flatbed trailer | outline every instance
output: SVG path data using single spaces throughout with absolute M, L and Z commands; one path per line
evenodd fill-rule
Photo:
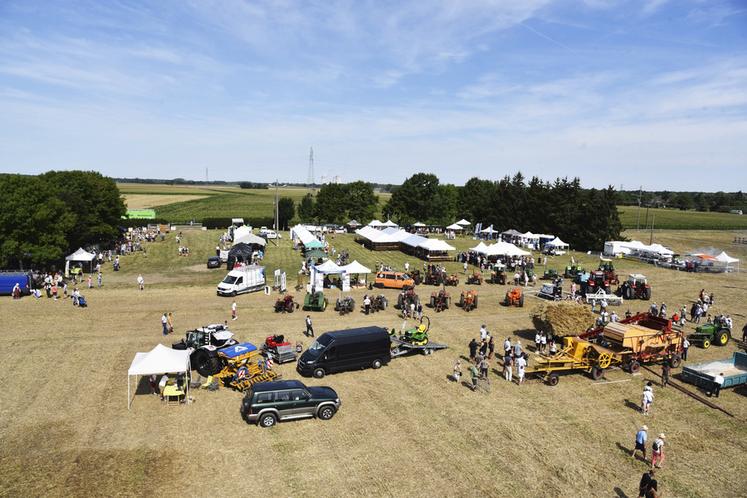
M 391 357 L 394 358 L 419 352 L 425 355 L 429 355 L 438 350 L 447 349 L 447 345 L 429 341 L 425 344 L 421 345 L 417 345 L 394 337 L 390 338 L 392 346 L 391 351 Z
M 714 380 L 717 375 L 722 373 L 724 377 L 724 382 L 722 388 L 734 387 L 740 385 L 747 384 L 747 353 L 741 352 L 735 352 L 732 357 L 720 360 L 685 366 L 682 373 L 682 378 L 684 381 L 702 388 L 709 394 L 712 390 L 715 384 Z

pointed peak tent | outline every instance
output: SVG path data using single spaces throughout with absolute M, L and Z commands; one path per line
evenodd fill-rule
M 346 225 L 350 227 L 355 228 L 361 226 L 361 223 L 353 219 L 354 220 L 350 220 Z
M 423 223 L 421 222 L 416 222 L 411 225 L 412 227 L 421 228 L 422 228 L 427 226 Z
M 457 224 L 464 227 L 472 225 L 471 224 L 471 223 L 465 219 L 462 219 L 459 221 L 455 223 Z
M 137 352 L 128 371 L 128 409 L 130 409 L 132 403 L 132 399 L 130 381 L 130 376 L 141 376 L 163 374 L 185 374 L 188 378 L 190 370 L 190 358 L 191 350 L 177 350 L 158 344 L 149 353 Z M 189 380 L 185 379 L 186 390 L 185 397 L 188 397 Z
M 475 247 L 468 249 L 471 251 L 475 252 L 479 254 L 486 254 L 486 253 L 488 246 L 482 241 L 480 241 Z
M 548 242 L 545 245 L 547 246 L 560 248 L 563 247 L 567 248 L 570 245 L 562 241 L 559 237 L 555 237 L 552 241 Z
M 715 257 L 716 260 L 725 263 L 736 263 L 740 261 L 738 258 L 735 258 L 730 256 L 725 252 L 723 251 Z
M 371 270 L 361 264 L 356 260 L 344 266 L 340 267 L 343 271 L 349 274 L 366 274 L 371 273 Z
M 384 226 L 383 225 L 383 223 L 379 220 L 375 219 L 370 222 L 369 222 L 367 226 L 376 228 Z
M 95 254 L 87 251 L 81 248 L 80 248 L 65 258 L 68 261 L 88 262 L 93 260 L 95 258 Z
M 462 230 L 465 228 L 457 223 L 455 223 L 446 227 L 446 230 L 451 230 L 453 231 Z
M 385 227 L 390 228 L 394 228 L 398 227 L 398 225 L 390 220 L 389 218 L 386 222 L 382 223 L 382 226 Z
M 317 272 L 324 274 L 339 274 L 345 272 L 342 268 L 330 260 L 329 260 L 320 265 L 315 265 L 314 268 Z

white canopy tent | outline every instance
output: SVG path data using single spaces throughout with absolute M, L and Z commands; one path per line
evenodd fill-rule
M 470 250 L 479 254 L 483 254 L 483 255 L 487 253 L 488 246 L 482 241 L 480 241 L 475 247 L 471 248 L 470 249 Z
M 233 232 L 233 235 L 234 241 L 238 238 L 248 235 L 252 234 L 252 228 L 248 226 L 244 225 L 237 227 Z
M 446 227 L 446 230 L 458 231 L 463 229 L 465 228 L 457 223 L 455 223 Z
M 387 228 L 391 228 L 398 227 L 398 225 L 390 220 L 388 219 L 386 222 L 382 223 L 382 226 Z
M 81 248 L 75 251 L 75 252 L 68 256 L 66 256 L 65 275 L 69 275 L 70 262 L 85 262 L 89 263 L 89 271 L 93 271 L 92 263 L 96 256 L 94 253 L 90 253 Z
M 545 246 L 548 246 L 556 248 L 568 248 L 569 246 L 570 245 L 562 241 L 559 237 L 555 237 L 553 240 L 546 243 Z
M 138 382 L 138 377 L 145 376 L 163 374 L 174 374 L 185 373 L 185 386 L 186 392 L 185 396 L 189 395 L 189 372 L 191 371 L 190 360 L 191 350 L 176 350 L 159 344 L 148 353 L 137 352 L 128 371 L 128 410 L 131 408 L 132 401 L 130 377 L 136 376 L 136 387 Z
M 506 256 L 510 257 L 515 256 L 527 256 L 531 254 L 530 252 L 522 250 L 513 244 L 503 241 L 499 241 L 494 244 L 487 246 L 485 254 L 488 256 Z
M 452 251 L 457 249 L 444 241 L 439 239 L 426 239 L 416 246 L 430 252 L 433 251 Z
M 715 257 L 716 260 L 724 264 L 728 268 L 730 264 L 736 263 L 737 267 L 737 271 L 739 271 L 739 267 L 740 259 L 732 257 L 723 251 Z
M 383 223 L 379 220 L 375 219 L 370 222 L 369 222 L 367 226 L 377 228 L 379 228 L 383 226 Z
M 251 245 L 258 245 L 264 247 L 266 246 L 266 240 L 259 236 L 255 235 L 251 233 L 241 235 L 238 238 L 235 234 L 232 246 L 241 243 L 245 243 Z
M 416 222 L 412 224 L 412 227 L 418 228 L 422 228 L 427 226 L 424 223 L 420 222 Z
M 295 241 L 297 241 L 304 245 L 314 240 L 317 240 L 308 229 L 304 226 L 299 224 L 295 226 L 291 229 L 291 238 Z
M 315 265 L 313 268 L 318 272 L 324 274 L 339 274 L 344 272 L 344 269 L 336 264 L 330 260 L 327 261 L 320 265 Z
M 459 221 L 455 223 L 464 227 L 472 225 L 471 224 L 471 223 L 465 219 L 462 219 Z
M 356 260 L 344 266 L 340 267 L 343 271 L 349 274 L 367 274 L 371 273 L 371 270 L 361 264 Z

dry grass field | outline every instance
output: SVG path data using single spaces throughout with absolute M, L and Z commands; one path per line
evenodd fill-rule
M 184 232 L 193 256 L 178 258 L 173 236 L 148 246 L 148 253 L 122 258 L 122 272 L 114 273 L 106 266 L 103 289 L 83 290 L 91 306 L 79 310 L 66 301 L 1 298 L 4 344 L 0 357 L 7 376 L 0 392 L 0 496 L 228 496 L 260 492 L 266 496 L 419 496 L 634 497 L 645 464 L 628 456 L 637 428 L 646 422 L 652 435 L 667 433 L 666 462 L 657 477 L 664 497 L 742 497 L 747 489 L 747 389 L 725 390 L 716 402 L 736 416 L 730 419 L 673 389 L 661 389 L 655 376 L 644 370 L 636 376 L 614 369 L 599 383 L 582 374 L 564 376 L 556 388 L 532 379 L 522 386 L 505 382 L 499 375 L 500 368 L 494 360 L 490 392 L 473 392 L 446 379 L 456 358 L 466 356 L 467 344 L 484 322 L 499 341 L 509 336 L 529 345 L 533 337 L 529 315 L 534 297 L 525 309 L 498 306 L 506 286 L 481 285 L 479 309 L 467 314 L 458 308 L 431 314 L 431 339 L 449 344 L 450 349 L 427 356 L 399 357 L 382 369 L 338 374 L 305 383 L 335 387 L 342 400 L 341 410 L 331 421 L 310 420 L 282 423 L 269 430 L 247 425 L 239 415 L 241 394 L 228 390 L 195 392 L 192 406 L 167 407 L 150 394 L 136 394 L 131 412 L 127 410 L 127 370 L 136 351 L 150 351 L 156 344 L 176 342 L 187 328 L 228 319 L 231 300 L 215 296 L 214 287 L 224 272 L 204 268 L 219 232 Z M 666 301 L 670 308 L 691 302 L 703 287 L 717 295 L 715 311 L 731 313 L 739 330 L 745 324 L 747 274 L 709 275 L 686 274 L 625 261 L 619 263 L 622 272 L 641 271 L 650 277 L 656 302 Z M 239 319 L 230 325 L 239 338 L 258 343 L 275 332 L 310 344 L 302 334 L 304 314 L 277 315 L 271 311 L 275 296 L 255 294 L 237 297 Z M 337 316 L 332 309 L 312 315 L 316 332 L 373 324 L 399 328 L 402 322 L 393 308 L 376 315 Z M 747 250 L 731 246 L 731 232 L 657 232 L 655 240 L 674 245 L 679 252 L 707 242 L 745 259 Z M 346 248 L 365 265 L 380 261 L 399 266 L 408 258 L 399 253 L 370 253 L 353 242 L 351 236 L 337 236 L 332 243 L 339 249 Z M 285 238 L 279 247 L 269 247 L 266 261 L 268 273 L 278 266 L 295 273 L 301 260 Z M 644 417 L 634 409 L 647 379 L 654 379 L 656 399 L 651 417 Z M 731 342 L 726 348 L 690 349 L 691 363 L 728 356 L 738 347 Z M 161 335 L 160 314 L 173 310 L 177 333 L 166 339 Z M 285 378 L 297 378 L 293 363 L 277 367 Z M 134 282 L 139 271 L 146 277 L 146 290 L 139 293 Z M 648 302 L 631 302 L 632 311 L 646 309 Z M 576 255 L 588 268 L 596 257 Z M 422 298 L 436 287 L 421 286 L 417 289 Z M 567 264 L 564 256 L 551 263 L 559 269 Z M 474 242 L 463 238 L 456 243 L 464 249 Z M 360 304 L 364 290 L 351 293 Z

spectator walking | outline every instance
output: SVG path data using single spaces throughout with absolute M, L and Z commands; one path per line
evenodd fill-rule
M 653 402 L 654 397 L 652 384 L 649 380 L 643 391 L 642 398 L 641 410 L 644 415 L 649 415 L 650 409 Z
M 670 368 L 671 368 L 669 363 L 666 359 L 662 365 L 662 369 L 661 380 L 662 387 L 666 387 L 668 385 L 670 376 Z
M 534 343 L 535 341 L 535 352 L 540 353 L 541 351 L 541 333 L 538 329 L 535 334 Z
M 87 278 L 87 285 L 88 289 L 92 289 L 93 287 L 93 281 L 91 275 L 88 275 Z
M 468 262 L 465 260 L 463 264 L 464 273 L 465 275 L 467 274 L 468 266 Z
M 631 455 L 634 460 L 638 451 L 642 451 L 643 459 L 645 462 L 647 458 L 647 452 L 646 448 L 648 427 L 645 425 L 643 425 L 636 434 L 635 439 L 635 445 Z
M 484 356 L 479 363 L 480 377 L 486 380 L 488 379 L 489 364 L 486 358 Z
M 139 287 L 139 290 L 142 291 L 144 290 L 144 279 L 142 275 L 140 273 L 137 278 L 137 282 Z
M 638 498 L 646 498 L 651 495 L 648 495 L 649 489 L 653 488 L 655 492 L 657 487 L 657 483 L 654 477 L 655 473 L 653 469 L 649 469 L 648 471 L 643 474 L 639 484 L 639 491 Z
M 168 329 L 169 333 L 173 333 L 174 329 L 173 324 L 173 316 L 172 312 L 169 312 L 167 316 Z
M 518 384 L 520 385 L 523 383 L 525 374 L 525 369 L 527 365 L 526 357 L 526 353 L 524 353 L 517 358 L 516 362 L 518 378 Z
M 237 318 L 237 305 L 235 301 L 236 300 L 234 300 L 231 305 L 231 318 L 232 320 L 236 320 Z
M 510 339 L 511 338 L 507 337 L 503 344 L 505 354 L 510 354 L 511 348 L 511 344 Z
M 485 324 L 482 324 L 480 328 L 480 337 L 481 341 L 487 340 L 488 332 Z
M 471 375 L 472 386 L 471 387 L 472 391 L 475 391 L 477 387 L 478 381 L 479 373 L 475 365 L 474 364 L 470 364 L 469 370 Z
M 665 435 L 662 433 L 660 433 L 657 439 L 655 439 L 652 445 L 652 455 L 651 464 L 652 468 L 661 468 L 664 460 L 664 443 Z
M 457 359 L 454 364 L 453 371 L 453 380 L 458 383 L 460 380 L 462 373 L 462 364 L 460 359 Z
M 492 359 L 494 352 L 494 340 L 493 336 L 487 336 L 489 337 L 488 344 L 488 354 L 487 359 Z
M 476 356 L 479 345 L 474 337 L 473 337 L 468 346 L 469 348 L 469 357 L 471 361 L 474 361 Z
M 504 371 L 504 377 L 507 381 L 512 382 L 512 366 L 513 360 L 509 350 L 504 357 L 503 361 Z
M 102 278 L 103 280 L 102 272 L 99 271 L 97 275 L 97 280 L 98 288 L 101 288 L 102 286 Z
M 162 333 L 165 337 L 168 333 L 168 323 L 167 314 L 168 313 L 164 312 L 161 318 L 162 328 Z
M 514 358 L 518 358 L 521 355 L 522 351 L 522 347 L 520 342 L 518 338 L 513 347 Z
M 715 376 L 714 381 L 713 394 L 715 397 L 719 397 L 720 391 L 723 385 L 724 381 L 724 375 L 723 373 L 719 373 L 719 374 Z
M 314 332 L 312 324 L 312 319 L 311 321 L 310 315 L 307 315 L 305 319 L 306 329 L 306 336 L 310 337 L 314 337 Z
M 683 349 L 682 358 L 685 362 L 687 359 L 688 350 L 690 346 L 690 344 L 689 340 L 685 337 L 684 336 L 682 345 Z
M 365 295 L 363 301 L 365 313 L 367 316 L 370 313 L 371 301 L 368 295 Z

